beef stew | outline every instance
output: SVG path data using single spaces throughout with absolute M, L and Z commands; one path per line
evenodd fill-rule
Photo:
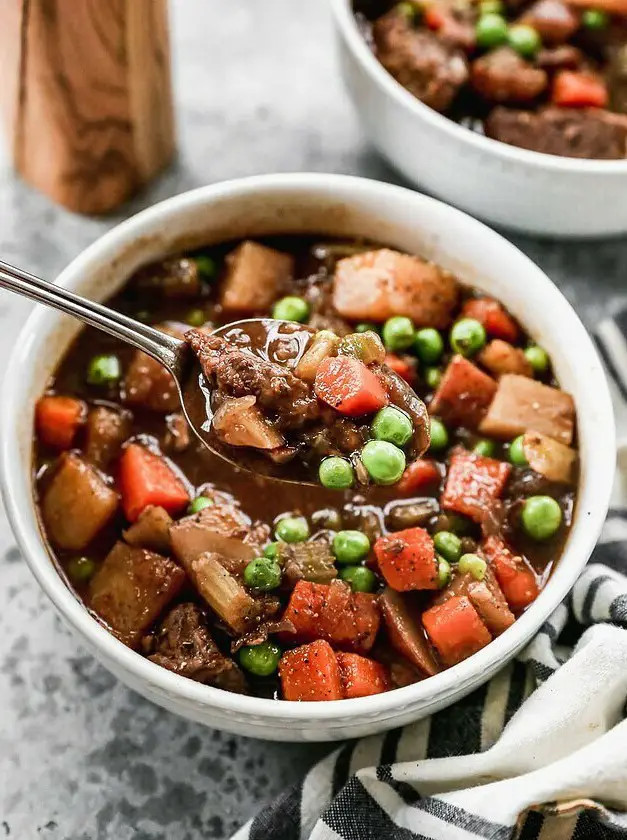
M 280 483 L 262 472 L 249 472 L 204 448 L 171 399 L 171 381 L 162 369 L 111 337 L 86 328 L 76 338 L 38 402 L 35 419 L 35 491 L 43 530 L 60 571 L 90 612 L 125 645 L 176 674 L 230 691 L 300 701 L 363 697 L 423 680 L 479 651 L 510 626 L 537 596 L 558 560 L 571 523 L 577 483 L 576 419 L 572 398 L 558 387 L 547 355 L 498 301 L 462 284 L 453 275 L 420 258 L 371 243 L 284 236 L 253 243 L 230 242 L 142 267 L 110 303 L 114 308 L 186 338 L 198 352 L 206 376 L 219 383 L 215 363 L 225 357 L 223 340 L 212 341 L 211 332 L 244 316 L 265 318 L 256 344 L 266 349 L 266 363 L 278 364 L 290 396 L 279 402 L 267 368 L 233 356 L 215 412 L 227 445 L 241 432 L 225 404 L 242 399 L 238 413 L 251 407 L 251 396 L 270 407 L 265 435 L 280 431 L 306 458 L 292 456 L 283 466 L 294 482 Z M 387 396 L 387 404 L 346 416 L 332 410 L 328 392 L 314 387 L 320 372 L 344 359 L 361 362 Z M 317 484 L 301 482 L 316 451 Z M 266 289 L 253 309 L 255 281 Z M 348 464 L 355 474 L 350 484 L 344 478 Z M 245 392 L 228 393 L 239 382 Z
M 361 29 L 379 61 L 396 80 L 423 103 L 472 130 L 520 148 L 565 157 L 617 160 L 627 158 L 627 4 L 620 2 L 608 5 L 601 0 L 590 6 L 565 0 L 410 0 L 394 3 L 389 0 L 355 0 L 354 8 Z

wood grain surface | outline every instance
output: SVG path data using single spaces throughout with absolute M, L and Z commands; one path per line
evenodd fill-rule
M 167 11 L 167 0 L 2 0 L 0 7 L 0 46 L 7 69 L 1 95 L 4 119 L 15 166 L 25 179 L 56 201 L 76 212 L 99 214 L 114 208 L 133 194 L 172 159 L 174 141 Z

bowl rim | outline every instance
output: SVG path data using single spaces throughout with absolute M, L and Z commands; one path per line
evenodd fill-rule
M 401 106 L 418 118 L 430 124 L 433 128 L 444 132 L 484 153 L 491 154 L 504 160 L 540 170 L 578 175 L 587 174 L 608 177 L 620 174 L 627 175 L 627 160 L 605 160 L 570 158 L 519 148 L 474 132 L 424 104 L 406 89 L 384 68 L 370 49 L 358 27 L 352 8 L 352 0 L 329 0 L 333 16 L 346 44 L 374 83 Z
M 421 704 L 432 703 L 477 680 L 477 675 L 496 670 L 499 662 L 505 663 L 532 638 L 570 591 L 596 543 L 608 508 L 615 463 L 614 418 L 609 388 L 596 348 L 576 313 L 545 273 L 508 240 L 467 214 L 436 199 L 399 186 L 353 176 L 312 173 L 291 173 L 234 179 L 182 193 L 143 210 L 105 233 L 78 255 L 59 275 L 57 283 L 72 288 L 96 263 L 112 262 L 127 242 L 150 234 L 156 226 L 163 228 L 169 218 L 226 198 L 246 199 L 264 192 L 301 192 L 303 196 L 322 193 L 361 195 L 385 205 L 385 198 L 419 204 L 459 219 L 474 233 L 510 253 L 513 261 L 522 262 L 559 304 L 571 325 L 575 328 L 589 358 L 605 429 L 595 442 L 596 458 L 591 459 L 589 481 L 598 487 L 588 510 L 577 509 L 572 523 L 586 515 L 586 529 L 580 528 L 578 548 L 581 560 L 559 578 L 553 576 L 536 601 L 505 633 L 465 661 L 428 679 L 375 696 L 319 703 L 309 702 L 292 703 L 232 693 L 192 681 L 155 664 L 124 645 L 95 620 L 62 579 L 46 547 L 39 529 L 30 528 L 28 522 L 32 501 L 33 479 L 23 477 L 19 447 L 12 435 L 21 407 L 17 397 L 26 369 L 32 366 L 32 353 L 39 331 L 50 317 L 61 317 L 40 306 L 29 315 L 10 356 L 4 380 L 4 398 L 0 405 L 0 482 L 8 518 L 27 562 L 40 585 L 81 639 L 104 658 L 134 677 L 136 684 L 147 684 L 168 695 L 211 711 L 236 713 L 261 723 L 295 724 L 330 723 L 386 715 L 390 718 Z M 27 490 L 20 494 L 20 479 Z

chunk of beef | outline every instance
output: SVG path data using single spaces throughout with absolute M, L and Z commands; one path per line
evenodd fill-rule
M 96 406 L 90 410 L 87 418 L 85 452 L 86 458 L 98 467 L 106 468 L 110 462 L 119 455 L 122 445 L 130 434 L 132 417 L 129 411 L 122 411 L 102 406 Z
M 558 45 L 563 44 L 571 38 L 579 27 L 580 23 L 578 14 L 569 6 L 561 0 L 537 0 L 528 7 L 520 19 L 520 23 L 529 25 L 536 30 L 541 37 L 543 42 L 548 45 Z
M 246 680 L 241 670 L 232 659 L 221 652 L 213 639 L 200 609 L 194 603 L 184 603 L 173 608 L 168 614 L 155 635 L 156 651 L 147 658 L 157 664 L 185 677 L 199 682 L 239 693 L 247 693 Z
M 544 434 L 566 445 L 571 443 L 574 432 L 575 409 L 572 397 L 560 389 L 551 387 L 523 376 L 509 374 L 501 377 L 496 394 L 484 419 L 479 428 L 482 433 L 509 441 L 519 435 L 531 430 Z
M 123 533 L 125 541 L 130 545 L 154 551 L 163 554 L 169 554 L 171 548 L 170 531 L 173 521 L 169 514 L 162 507 L 150 505 L 144 509 L 135 523 Z
M 118 495 L 105 481 L 98 471 L 72 452 L 61 456 L 58 466 L 49 485 L 45 491 L 42 502 L 42 516 L 51 540 L 56 547 L 69 550 L 83 550 L 112 518 L 118 509 L 119 501 Z
M 287 368 L 263 359 L 233 345 L 221 337 L 192 330 L 185 337 L 199 359 L 204 375 L 223 393 L 233 397 L 256 396 L 256 404 L 264 413 L 269 412 L 277 416 L 281 428 L 297 428 L 318 415 L 318 403 L 309 385 L 295 376 Z
M 484 55 L 474 61 L 471 68 L 471 84 L 478 93 L 490 102 L 501 103 L 524 103 L 533 101 L 545 91 L 548 85 L 548 77 L 545 71 L 535 67 L 526 61 L 510 47 L 502 47 Z
M 548 106 L 535 112 L 512 110 L 501 107 L 493 109 L 486 122 L 486 132 L 488 136 L 509 144 L 534 151 L 566 157 L 586 159 L 624 159 L 627 155 L 627 117 L 600 109 L 569 109 Z
M 222 286 L 221 303 L 226 312 L 253 313 L 268 309 L 280 293 L 286 282 L 293 273 L 294 267 L 294 258 L 290 255 L 271 249 L 252 241 L 244 241 L 226 259 L 227 272 Z
M 417 326 L 432 326 L 442 329 L 450 325 L 453 311 L 458 299 L 459 289 L 457 282 L 450 274 L 439 267 L 418 257 L 387 249 L 378 249 L 340 260 L 337 264 L 334 277 L 333 300 L 335 307 L 340 314 L 355 321 L 364 320 L 382 322 L 395 315 L 404 315 L 411 318 Z
M 608 48 L 608 58 L 607 75 L 611 109 L 620 114 L 627 114 L 627 43 L 622 42 L 617 44 L 611 44 Z
M 126 403 L 133 406 L 144 407 L 158 412 L 169 413 L 175 412 L 180 409 L 180 401 L 175 381 L 167 369 L 154 359 L 141 351 L 136 351 L 124 378 L 123 387 L 123 396 Z M 167 325 L 157 327 L 161 331 L 174 337 L 181 338 L 183 333 L 179 330 Z
M 444 111 L 449 107 L 468 78 L 468 65 L 463 51 L 426 29 L 415 29 L 404 15 L 393 10 L 374 22 L 373 32 L 376 54 L 380 62 L 397 81 L 421 101 L 438 111 Z
M 217 503 L 203 509 L 200 513 L 181 519 L 170 528 L 170 538 L 174 554 L 184 567 L 188 567 L 203 554 L 207 552 L 215 553 L 228 558 L 237 564 L 235 568 L 231 567 L 231 571 L 243 571 L 244 566 L 254 558 L 255 554 L 254 546 L 245 542 L 249 528 L 249 520 L 235 505 L 224 503 Z
M 142 636 L 181 589 L 185 581 L 185 572 L 170 560 L 153 552 L 129 546 L 119 541 L 110 552 L 90 583 L 88 605 L 102 620 L 120 640 L 130 647 L 136 648 L 140 643 Z
M 562 69 L 569 69 L 574 70 L 579 68 L 584 62 L 584 56 L 581 50 L 570 44 L 564 44 L 554 47 L 542 48 L 536 57 L 536 62 L 537 66 L 551 73 Z
M 158 262 L 143 269 L 138 273 L 136 281 L 140 288 L 159 291 L 167 298 L 173 299 L 178 298 L 196 298 L 200 292 L 201 282 L 197 264 L 195 260 L 185 257 L 175 257 Z

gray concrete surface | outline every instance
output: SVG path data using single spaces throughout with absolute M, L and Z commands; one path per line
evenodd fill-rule
M 0 836 L 28 840 L 189 840 L 224 838 L 301 773 L 325 748 L 273 745 L 224 735 L 177 718 L 153 706 L 120 685 L 85 652 L 62 625 L 21 559 L 4 517 L 0 517 Z M 275 171 L 308 170 L 351 173 L 392 181 L 399 179 L 365 144 L 350 105 L 337 76 L 326 4 L 320 0 L 171 0 L 180 155 L 174 168 L 117 216 L 99 220 L 71 216 L 19 182 L 4 157 L 0 157 L 0 256 L 51 279 L 79 252 L 120 219 L 149 204 L 192 187 L 242 175 Z M 627 300 L 627 239 L 587 244 L 541 242 L 515 236 L 515 242 L 549 273 L 589 325 Z M 0 291 L 0 359 L 13 342 L 28 306 Z

